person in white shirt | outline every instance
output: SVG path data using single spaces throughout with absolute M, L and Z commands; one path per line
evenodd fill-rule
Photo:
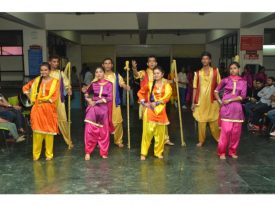
M 178 78 L 179 92 L 180 96 L 181 106 L 183 109 L 187 109 L 186 104 L 186 94 L 188 81 L 187 78 L 185 71 L 185 70 L 184 66 L 181 71 L 178 74 Z
M 258 92 L 258 97 L 259 95 L 260 99 L 252 109 L 252 114 L 251 112 L 252 118 L 251 122 L 249 125 L 249 129 L 254 131 L 258 131 L 260 128 L 261 123 L 260 121 L 264 113 L 268 112 L 271 108 L 271 96 L 275 94 L 275 89 L 274 85 L 275 79 L 274 77 L 268 77 L 267 80 L 267 84 L 262 90 Z

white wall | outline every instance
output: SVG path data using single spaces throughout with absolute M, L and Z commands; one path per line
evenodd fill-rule
M 92 35 L 84 34 L 86 35 L 81 35 L 81 44 L 84 45 L 113 45 L 124 44 L 122 45 L 129 44 L 139 44 L 139 36 L 136 34 L 131 35 L 127 34 L 123 34 L 110 36 L 104 36 L 104 38 L 103 40 L 101 35 Z
M 240 27 L 240 13 L 226 13 L 222 12 L 218 13 L 212 12 L 214 13 L 208 13 L 202 16 L 197 13 L 188 13 L 151 13 L 149 16 L 149 21 L 148 28 L 151 29 L 161 29 L 159 28 L 166 29 L 236 29 Z
M 5 19 L 0 18 L 0 29 L 3 30 L 22 30 L 23 32 L 23 45 L 24 63 L 25 75 L 28 75 L 29 73 L 28 53 L 29 46 L 32 45 L 38 45 L 42 47 L 43 57 L 43 61 L 46 61 L 48 52 L 47 51 L 47 41 L 46 43 L 47 37 L 47 32 L 44 30 L 40 29 L 36 29 L 19 24 Z M 14 80 L 16 80 L 22 75 L 20 74 L 15 74 L 14 76 Z
M 212 66 L 216 66 L 217 67 L 219 66 L 220 50 L 220 44 L 221 42 L 219 41 L 217 41 L 212 43 L 206 44 L 206 48 L 205 50 L 211 53 L 212 57 Z
M 21 56 L 0 56 L 0 68 L 1 70 L 10 71 L 23 70 L 23 60 Z M 15 80 L 19 81 L 22 80 L 22 73 L 20 72 L 12 73 L 8 73 L 4 72 L 6 73 L 1 73 L 1 80 L 4 81 L 11 81 Z
M 263 65 L 265 66 L 267 75 L 275 77 L 275 56 L 264 56 L 263 59 Z
M 81 70 L 82 63 L 81 56 L 81 45 L 74 44 L 70 44 L 68 45 L 67 46 L 67 58 L 68 56 L 70 63 L 71 61 L 71 66 L 76 66 L 77 72 L 79 74 Z

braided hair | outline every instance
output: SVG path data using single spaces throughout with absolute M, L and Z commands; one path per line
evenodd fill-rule
M 153 90 L 156 83 L 156 81 L 154 78 L 153 83 L 150 91 L 150 95 L 149 98 L 150 96 L 150 101 L 153 102 L 154 102 L 153 94 Z M 162 73 L 164 74 L 164 71 L 162 67 L 160 66 L 156 66 L 153 71 L 158 70 Z
M 37 87 L 36 96 L 36 100 L 38 97 L 38 95 L 42 81 L 42 76 L 40 76 L 39 82 Z M 49 63 L 47 62 L 43 62 L 40 66 L 40 70 L 42 66 L 44 66 L 48 68 L 50 71 L 51 68 Z

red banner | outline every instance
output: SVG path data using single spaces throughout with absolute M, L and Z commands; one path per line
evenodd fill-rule
M 240 49 L 243 50 L 250 51 L 257 50 L 255 51 L 259 50 L 263 50 L 263 36 L 261 35 L 243 35 L 242 37 L 241 35 L 240 44 Z

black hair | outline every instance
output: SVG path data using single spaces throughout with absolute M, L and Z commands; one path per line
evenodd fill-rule
M 36 93 L 37 91 L 36 95 L 36 99 L 37 99 L 40 88 L 41 83 L 42 81 L 42 77 L 40 76 L 39 82 L 38 85 L 37 89 Z M 41 63 L 40 68 L 43 66 L 47 67 L 50 71 L 51 69 L 50 64 L 47 62 L 42 62 L 42 65 Z
M 97 69 L 101 69 L 105 74 L 105 71 L 103 67 L 102 66 L 98 66 L 95 68 L 95 72 Z
M 153 96 L 151 95 L 153 95 L 153 91 L 156 81 L 157 80 L 153 80 L 152 86 L 151 89 L 150 94 L 149 98 L 150 96 L 150 102 Z M 162 72 L 164 75 L 164 71 L 162 67 L 161 66 L 157 66 L 152 70 L 158 70 Z
M 54 60 L 52 59 L 56 59 L 60 60 L 60 57 L 57 55 L 52 55 L 49 57 L 49 61 Z
M 264 81 L 263 79 L 262 79 L 256 79 L 256 82 L 262 83 L 263 85 Z
M 210 52 L 206 51 L 204 51 L 203 53 L 202 51 L 201 58 L 203 58 L 205 56 L 209 57 L 209 59 L 212 59 L 212 56 Z
M 271 76 L 269 76 L 268 79 L 271 79 L 274 83 L 275 79 L 275 78 Z
M 240 64 L 239 63 L 234 61 L 235 62 L 233 62 L 229 65 L 229 69 L 232 65 L 234 65 L 238 68 L 240 68 Z
M 162 72 L 163 73 L 165 73 L 163 68 L 161 66 L 157 66 L 152 70 L 158 70 Z
M 156 61 L 157 61 L 157 57 L 153 55 L 149 55 L 147 58 L 147 62 L 148 62 L 150 58 L 154 58 L 155 60 Z
M 113 59 L 109 57 L 108 57 L 106 58 L 102 61 L 102 63 L 103 65 L 105 61 L 110 60 L 113 65 Z

